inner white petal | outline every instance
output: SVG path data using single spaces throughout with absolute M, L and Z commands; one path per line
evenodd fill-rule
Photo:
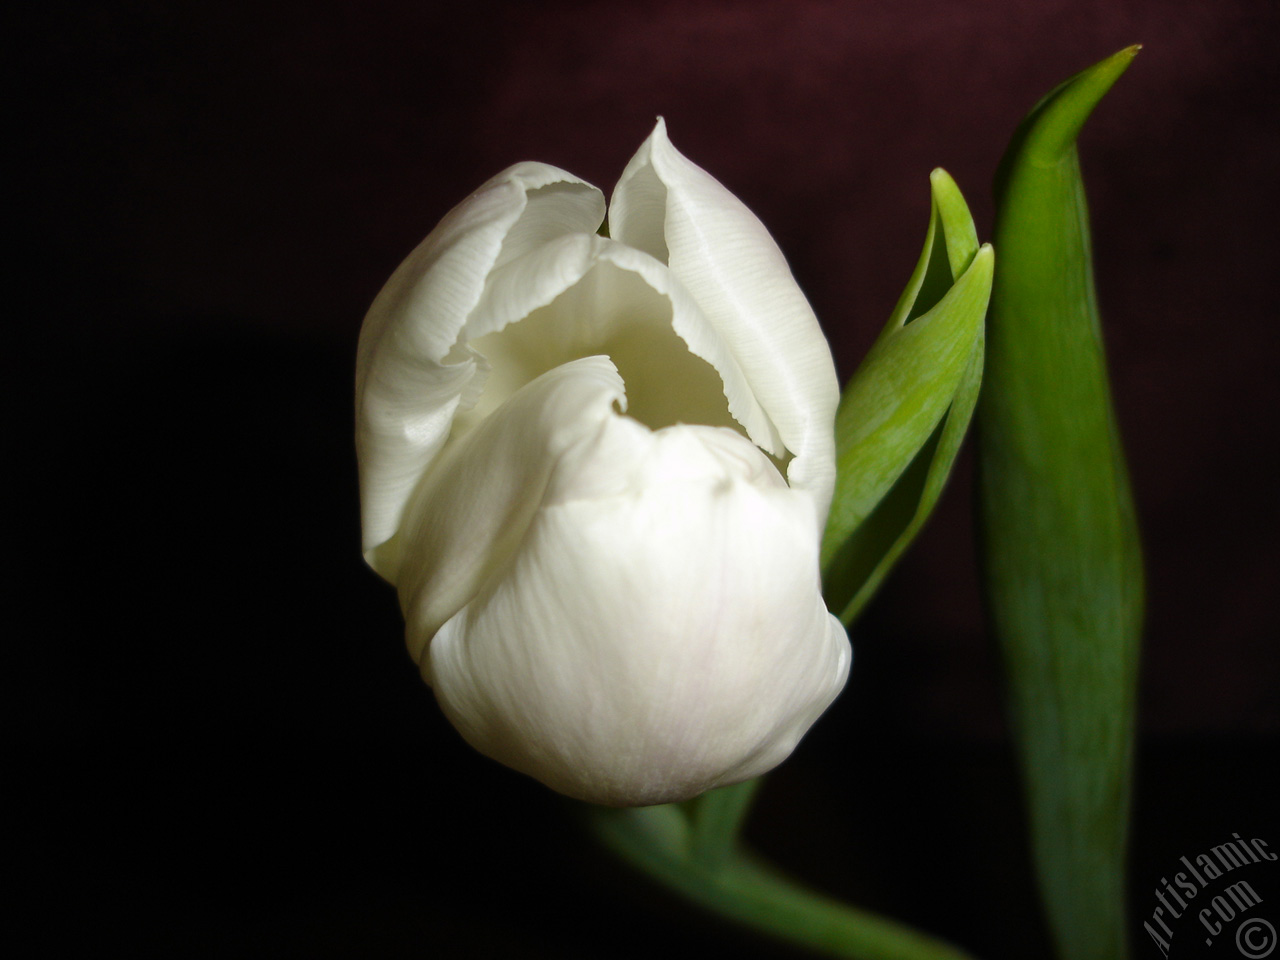
M 508 231 L 499 254 L 493 266 L 496 270 L 543 244 L 570 233 L 579 232 L 586 228 L 594 231 L 604 219 L 605 207 L 603 195 L 595 188 L 581 182 L 558 181 L 528 191 L 525 197 L 525 209 Z
M 459 417 L 454 430 L 459 434 L 488 415 L 514 391 L 544 373 L 568 361 L 596 355 L 608 355 L 626 383 L 627 413 L 653 430 L 680 422 L 730 427 L 743 432 L 730 413 L 721 376 L 709 363 L 695 355 L 672 327 L 672 303 L 637 274 L 602 258 L 589 267 L 579 280 L 548 303 L 501 330 L 470 341 L 469 346 L 487 360 L 490 368 L 484 391 L 474 409 Z

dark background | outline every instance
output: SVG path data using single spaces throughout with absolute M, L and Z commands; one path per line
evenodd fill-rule
M 10 16 L 14 155 L 5 370 L 11 444 L 6 714 L 6 858 L 24 890 L 16 904 L 47 957 L 86 943 L 132 956 L 641 958 L 679 947 L 756 959 L 792 954 L 705 919 L 616 866 L 581 835 L 574 806 L 469 751 L 446 724 L 402 649 L 395 597 L 360 560 L 351 401 L 354 343 L 363 312 L 386 276 L 445 211 L 491 174 L 522 158 L 557 163 L 608 190 L 661 112 L 678 147 L 740 195 L 773 231 L 823 321 L 846 377 L 877 332 L 913 266 L 928 218 L 928 171 L 945 165 L 966 192 L 984 238 L 991 234 L 990 178 L 1012 128 L 1038 96 L 1077 70 L 1135 41 L 1146 47 L 1090 123 L 1082 142 L 1107 340 L 1146 541 L 1151 609 L 1143 668 L 1132 897 L 1137 958 L 1158 956 L 1142 930 L 1159 876 L 1237 831 L 1280 847 L 1275 762 L 1280 721 L 1274 447 L 1276 402 L 1277 6 L 1267 0 L 896 2 L 421 3 L 56 4 Z M 855 665 L 848 691 L 764 789 L 748 833 L 759 848 L 817 887 L 918 924 L 991 960 L 1046 955 L 1026 860 L 1018 789 L 1000 706 L 998 662 L 982 627 L 971 542 L 967 461 L 930 527 L 854 633 Z

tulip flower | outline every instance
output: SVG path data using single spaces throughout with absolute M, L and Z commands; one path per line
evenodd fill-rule
M 390 278 L 365 317 L 358 350 L 357 429 L 364 551 L 370 565 L 398 588 L 408 647 L 448 719 L 476 749 L 573 797 L 616 806 L 668 803 L 758 776 L 782 761 L 844 686 L 852 657 L 844 629 L 820 597 L 819 546 L 835 482 L 834 418 L 839 392 L 828 345 L 776 245 L 758 219 L 722 185 L 675 150 L 661 120 L 620 177 L 607 213 L 603 193 L 565 171 L 540 163 L 519 163 L 487 182 L 447 215 Z

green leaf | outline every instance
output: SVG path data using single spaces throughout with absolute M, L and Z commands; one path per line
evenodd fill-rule
M 1010 705 L 1030 813 L 1033 854 L 1047 912 L 1062 960 L 1116 960 L 1126 956 L 1125 855 L 1129 814 L 1135 695 L 1143 591 L 1139 536 L 1108 384 L 1093 283 L 1088 218 L 1074 139 L 1092 111 L 1138 50 L 1132 46 L 1065 82 L 1037 105 L 1018 130 L 998 173 L 995 241 L 1002 257 L 988 327 L 986 382 L 978 413 L 979 505 L 988 609 L 1005 658 Z
M 922 255 L 890 319 L 842 395 L 836 423 L 838 469 L 835 495 L 822 546 L 824 591 L 829 607 L 850 624 L 921 528 L 939 498 L 972 415 L 983 374 L 983 323 L 991 288 L 994 258 L 990 244 L 979 247 L 975 227 L 962 195 L 949 175 L 940 168 L 931 174 L 932 202 L 930 221 Z

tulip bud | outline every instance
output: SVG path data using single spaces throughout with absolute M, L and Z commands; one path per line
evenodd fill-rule
M 739 200 L 672 148 L 661 121 L 620 178 L 609 214 L 609 237 L 598 236 L 606 208 L 600 191 L 556 167 L 525 162 L 499 174 L 451 212 L 396 271 L 370 309 L 361 332 L 357 379 L 357 442 L 366 558 L 399 592 L 409 647 L 450 722 L 480 751 L 571 796 L 616 806 L 671 802 L 759 775 L 780 762 L 844 686 L 851 656 L 845 631 L 821 601 L 817 553 L 835 476 L 833 425 L 838 392 L 830 353 L 815 319 L 770 235 Z

